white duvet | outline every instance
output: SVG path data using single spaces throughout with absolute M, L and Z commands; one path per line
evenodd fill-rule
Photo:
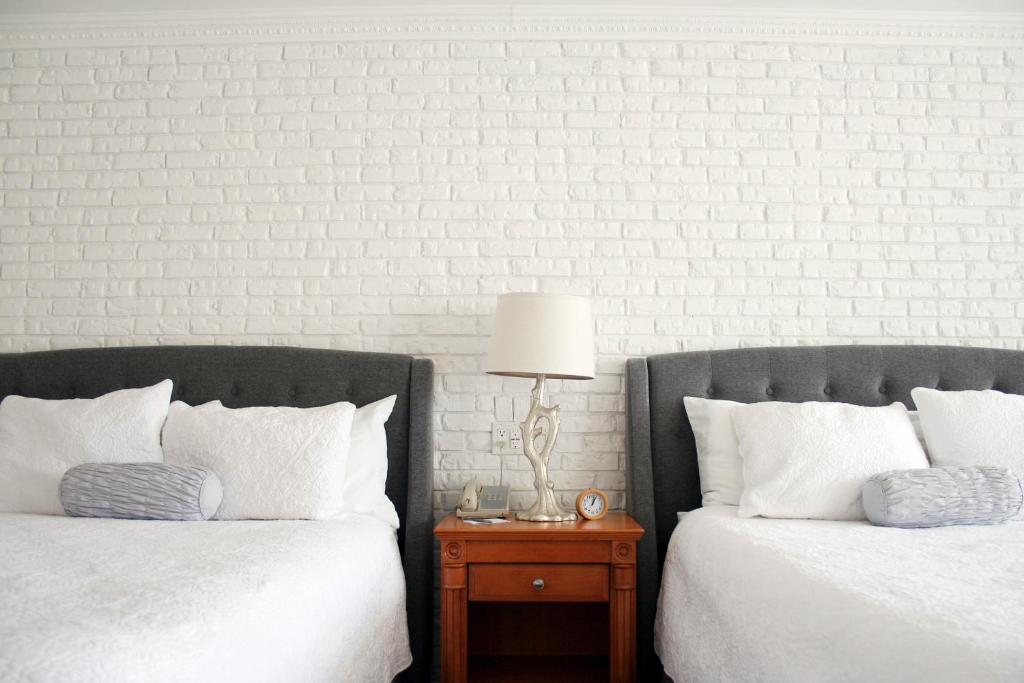
M 405 582 L 393 528 L 365 516 L 326 521 L 161 522 L 84 519 L 37 515 L 0 514 L 0 680 L 38 683 L 87 681 L 208 682 L 352 681 L 386 683 L 411 663 L 405 608 Z
M 734 506 L 701 508 L 684 516 L 672 536 L 665 563 L 656 626 L 656 648 L 669 675 L 678 683 L 714 681 L 816 682 L 843 681 L 930 682 L 1024 682 L 1024 523 L 908 530 L 873 527 L 867 523 L 736 518 Z

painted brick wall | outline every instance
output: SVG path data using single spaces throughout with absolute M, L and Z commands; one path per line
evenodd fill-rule
M 490 455 L 490 425 L 497 414 L 523 413 L 530 382 L 484 376 L 480 370 L 496 294 L 516 290 L 566 291 L 593 297 L 599 357 L 598 379 L 553 387 L 565 414 L 554 478 L 567 498 L 588 484 L 603 487 L 624 503 L 623 364 L 627 356 L 684 349 L 830 342 L 949 343 L 1024 347 L 1024 48 L 665 40 L 409 40 L 334 41 L 0 50 L 0 207 L 0 349 L 19 350 L 91 345 L 198 343 L 290 344 L 412 353 L 437 361 L 436 506 L 447 509 L 470 474 L 515 484 L 521 504 L 532 479 L 521 457 Z

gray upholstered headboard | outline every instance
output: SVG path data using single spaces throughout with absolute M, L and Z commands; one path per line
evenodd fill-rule
M 398 399 L 386 427 L 388 439 L 388 477 L 385 491 L 396 507 L 401 523 L 399 537 L 407 583 L 407 608 L 414 663 L 405 679 L 417 681 L 430 679 L 433 625 L 432 532 L 432 420 L 433 362 L 404 355 L 285 347 L 195 346 L 163 346 L 61 350 L 0 355 L 0 399 L 10 394 L 50 399 L 97 396 L 122 388 L 149 386 L 167 377 L 174 381 L 174 397 L 194 405 L 219 398 L 229 408 L 263 405 L 311 407 L 344 400 L 360 406 L 395 393 Z
M 1024 351 L 940 346 L 827 346 L 823 347 L 778 347 L 664 354 L 627 361 L 627 392 L 628 508 L 646 530 L 639 547 L 638 618 L 638 643 L 644 680 L 654 680 L 653 626 L 661 563 L 679 511 L 692 510 L 702 505 L 694 440 L 682 400 L 686 395 L 748 403 L 773 400 L 793 402 L 832 401 L 874 406 L 900 401 L 912 409 L 911 389 L 921 386 L 951 390 L 993 389 L 1024 395 Z

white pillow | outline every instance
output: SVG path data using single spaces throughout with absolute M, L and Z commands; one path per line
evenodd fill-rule
M 1024 482 L 1024 396 L 1009 394 L 993 390 L 975 391 L 941 391 L 920 387 L 912 390 L 911 395 L 918 409 L 933 466 L 963 466 L 986 465 L 1008 468 Z
M 928 467 L 928 460 L 916 436 L 904 405 L 898 402 L 885 407 L 866 407 L 847 404 L 814 402 L 798 403 L 767 402 L 737 407 L 731 412 L 742 458 L 745 487 L 740 500 L 738 515 L 742 517 L 764 517 L 843 520 L 866 519 L 860 499 L 862 487 L 870 476 L 890 470 Z
M 929 451 L 924 433 L 919 411 L 913 410 L 915 411 L 908 411 L 908 416 L 915 430 L 915 434 L 925 453 L 930 458 Z
M 344 489 L 344 511 L 371 515 L 397 529 L 400 523 L 394 505 L 385 493 L 388 466 L 385 424 L 393 410 L 397 397 L 393 395 L 357 409 L 352 424 L 352 431 Z
M 177 400 L 171 404 L 163 432 L 164 459 L 167 463 L 203 467 L 216 473 L 222 482 L 224 493 L 218 519 L 320 519 L 338 516 L 343 511 L 345 476 L 355 406 L 346 402 L 306 409 L 287 407 L 255 407 L 231 409 L 210 402 L 195 408 Z
M 743 464 L 731 415 L 734 408 L 746 404 L 725 400 L 717 400 L 694 397 L 684 397 L 684 403 L 696 444 L 703 505 L 738 505 L 744 487 L 743 476 Z M 927 455 L 928 451 L 917 411 L 909 411 L 908 415 L 921 445 Z
M 0 511 L 60 515 L 64 514 L 59 498 L 60 477 L 73 466 L 89 463 L 161 462 L 160 431 L 167 414 L 173 386 L 172 380 L 165 380 L 148 388 L 118 390 L 93 399 L 48 400 L 9 395 L 0 404 Z
M 695 438 L 703 506 L 716 505 L 738 505 L 743 488 L 742 461 L 731 415 L 734 408 L 745 404 L 732 401 L 707 399 L 687 396 L 684 401 L 687 416 Z

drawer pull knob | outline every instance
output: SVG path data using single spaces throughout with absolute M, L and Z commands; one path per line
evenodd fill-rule
M 533 580 L 532 584 L 533 588 L 538 591 L 543 590 L 545 586 L 544 580 L 540 578 Z

